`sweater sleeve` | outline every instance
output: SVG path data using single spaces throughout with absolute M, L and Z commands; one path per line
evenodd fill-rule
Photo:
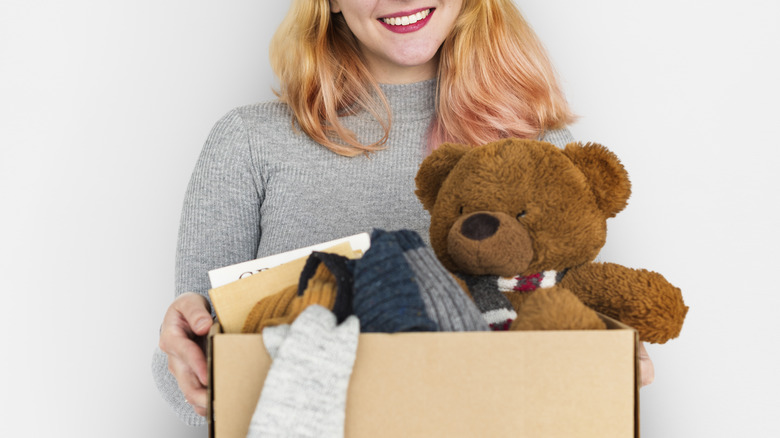
M 217 122 L 207 139 L 192 175 L 185 197 L 181 216 L 176 257 L 175 296 L 189 291 L 202 294 L 208 299 L 209 280 L 207 274 L 209 270 L 241 262 L 255 258 L 261 233 L 260 224 L 260 207 L 264 192 L 261 178 L 253 165 L 247 132 L 239 110 L 233 110 Z M 184 423 L 193 426 L 206 425 L 206 420 L 195 413 L 191 405 L 187 403 L 175 379 L 168 369 L 166 354 L 157 348 L 154 353 L 152 363 L 152 373 L 156 384 L 162 396 Z
M 569 143 L 576 141 L 571 133 L 568 128 L 564 128 L 546 131 L 541 135 L 539 139 L 546 142 L 550 143 L 560 148 L 563 148 Z
M 260 223 L 260 208 L 264 191 L 262 181 L 253 163 L 247 132 L 239 110 L 233 110 L 217 123 L 209 135 L 191 178 L 184 200 L 179 231 L 176 258 L 176 296 L 189 291 L 206 295 L 210 286 L 207 271 L 255 258 L 261 234 Z

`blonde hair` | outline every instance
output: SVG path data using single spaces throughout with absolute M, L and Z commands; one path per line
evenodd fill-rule
M 446 141 L 476 145 L 507 137 L 535 138 L 545 130 L 561 127 L 573 121 L 573 116 L 558 85 L 556 76 L 544 49 L 511 0 L 464 0 L 462 10 L 449 37 L 444 41 L 439 54 L 436 113 L 430 132 L 430 147 Z M 271 64 L 282 85 L 276 95 L 291 108 L 298 127 L 317 142 L 339 154 L 351 156 L 381 149 L 387 140 L 392 120 L 391 110 L 379 86 L 367 68 L 355 38 L 340 14 L 331 14 L 328 0 L 294 0 L 288 14 L 273 37 L 270 50 Z M 363 144 L 340 122 L 340 117 L 362 110 L 368 112 L 383 126 L 384 136 L 370 144 Z

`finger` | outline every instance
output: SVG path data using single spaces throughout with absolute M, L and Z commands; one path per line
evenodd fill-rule
M 207 408 L 203 407 L 204 408 L 197 406 L 193 406 L 193 410 L 199 415 L 205 417 L 207 416 Z
M 206 361 L 203 349 L 197 342 L 199 338 L 191 339 L 192 333 L 187 324 L 177 311 L 173 311 L 166 315 L 161 329 L 159 345 L 160 349 L 168 355 L 169 359 L 174 358 L 186 364 L 189 368 L 195 372 L 202 384 L 206 385 L 208 377 Z
M 180 313 L 193 333 L 197 335 L 206 335 L 212 324 L 212 318 L 207 299 L 201 295 L 196 293 L 189 292 L 181 295 L 175 300 L 172 306 Z
M 164 317 L 160 332 L 161 333 L 160 346 L 162 350 L 168 352 L 169 349 L 165 347 L 164 343 L 169 342 L 174 342 L 179 338 L 188 338 L 194 335 L 205 335 L 211 325 L 211 315 L 208 309 L 208 303 L 205 298 L 197 294 L 191 293 L 185 293 L 180 296 L 169 306 Z
M 203 386 L 207 385 L 208 380 L 207 365 L 205 355 L 200 346 L 195 342 L 186 337 L 182 338 L 179 338 L 166 344 L 169 350 L 163 350 L 168 354 L 169 360 L 173 359 L 186 365 L 190 372 L 194 374 Z
M 639 346 L 640 374 L 640 383 L 642 387 L 646 386 L 650 384 L 654 381 L 654 366 L 652 361 L 645 347 L 644 343 L 640 343 Z
M 200 416 L 205 416 L 206 412 L 206 408 L 208 401 L 208 394 L 206 386 L 202 384 L 189 367 L 181 361 L 175 358 L 169 358 L 169 368 L 171 372 L 176 378 L 180 389 L 185 397 L 185 399 L 194 409 Z

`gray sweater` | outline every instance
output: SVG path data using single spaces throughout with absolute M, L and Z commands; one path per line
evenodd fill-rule
M 292 126 L 292 113 L 285 104 L 274 102 L 244 106 L 231 111 L 217 123 L 207 139 L 189 183 L 182 212 L 176 262 L 176 296 L 189 290 L 206 295 L 210 287 L 207 274 L 209 270 L 378 228 L 392 230 L 407 228 L 418 232 L 427 242 L 429 216 L 415 196 L 414 178 L 425 153 L 427 130 L 434 115 L 435 79 L 414 84 L 381 86 L 392 109 L 392 126 L 385 149 L 369 156 L 343 157 L 329 151 Z M 167 356 L 157 348 L 152 363 L 155 381 L 164 398 L 184 422 L 191 425 L 205 425 L 205 419 L 197 415 L 185 400 L 167 366 Z M 368 114 L 360 113 L 343 119 L 363 143 L 371 143 L 382 137 L 382 129 Z M 573 140 L 569 130 L 547 131 L 542 139 L 560 147 Z

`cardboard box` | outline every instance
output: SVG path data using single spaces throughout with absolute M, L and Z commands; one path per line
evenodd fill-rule
M 361 334 L 347 397 L 345 433 L 346 437 L 478 437 L 485 436 L 554 437 L 639 437 L 639 399 L 638 342 L 636 330 L 605 317 L 609 329 L 604 331 L 569 331 Z M 210 380 L 209 433 L 212 438 L 244 438 L 271 362 L 259 334 L 227 334 L 216 324 L 209 337 L 209 366 Z

